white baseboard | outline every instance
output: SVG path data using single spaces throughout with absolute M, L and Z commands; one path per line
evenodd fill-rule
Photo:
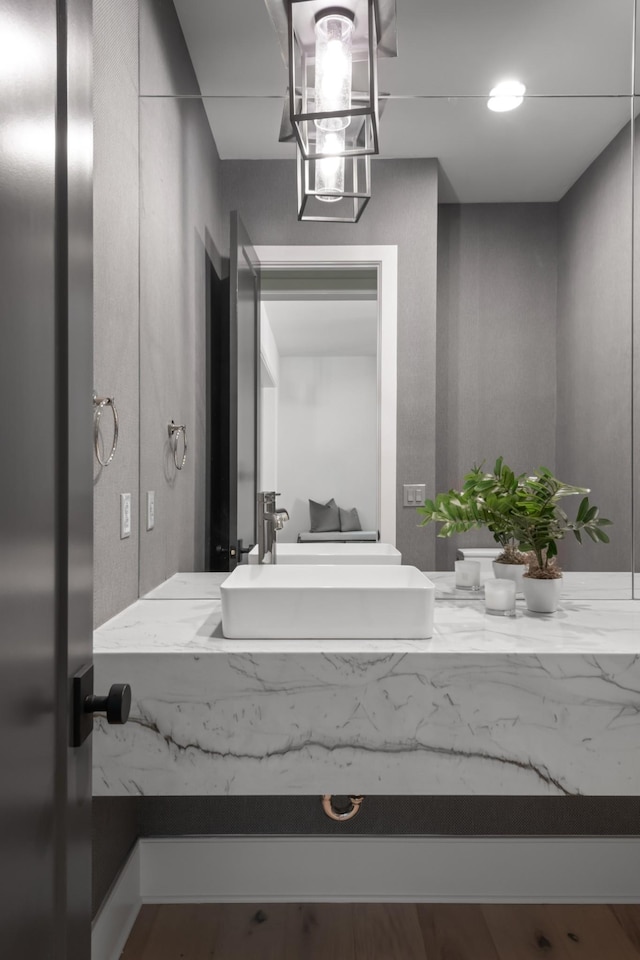
M 96 916 L 92 926 L 92 941 L 91 960 L 118 960 L 134 923 L 142 903 L 141 892 L 141 845 L 139 841 L 135 846 Z
M 293 837 L 238 836 L 149 839 L 141 841 L 141 897 L 144 902 L 298 902 L 302 901 L 439 902 L 640 902 L 640 838 L 581 838 Z
M 524 838 L 378 837 L 210 836 L 140 839 L 93 924 L 92 960 L 118 960 L 142 903 L 209 902 L 449 902 L 640 903 L 640 838 Z

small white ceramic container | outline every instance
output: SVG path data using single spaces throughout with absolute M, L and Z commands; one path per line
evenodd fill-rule
M 524 575 L 528 569 L 528 565 L 524 564 L 511 564 L 499 563 L 493 560 L 493 572 L 496 579 L 504 579 L 513 580 L 516 584 L 516 591 L 522 594 L 522 580 Z
M 528 610 L 535 613 L 542 613 L 551 614 L 557 611 L 562 589 L 562 578 L 552 579 L 539 579 L 524 577 L 522 581 L 522 586 Z

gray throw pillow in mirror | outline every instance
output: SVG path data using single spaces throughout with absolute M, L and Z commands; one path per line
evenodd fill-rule
M 319 532 L 331 532 L 340 531 L 340 516 L 339 509 L 332 497 L 326 504 L 321 504 L 309 499 L 310 521 L 310 532 L 314 533 Z
M 341 532 L 357 531 L 361 531 L 362 529 L 357 509 L 355 507 L 348 510 L 339 507 L 340 525 Z

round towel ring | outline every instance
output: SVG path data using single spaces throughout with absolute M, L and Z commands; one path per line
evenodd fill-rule
M 93 398 L 94 410 L 94 446 L 96 458 L 102 467 L 108 466 L 112 461 L 117 450 L 119 430 L 119 420 L 116 405 L 113 397 L 104 397 L 100 398 L 94 393 Z M 113 417 L 113 437 L 111 450 L 109 456 L 104 460 L 100 446 L 100 420 L 103 409 L 107 406 L 111 408 Z
M 174 463 L 177 470 L 182 470 L 186 462 L 187 454 L 186 425 L 176 425 L 173 420 L 168 426 L 168 431 L 172 447 Z M 178 454 L 178 438 L 182 433 L 183 441 L 183 454 L 181 459 Z
M 358 813 L 364 798 L 363 796 L 350 796 L 349 799 L 351 806 L 346 810 L 340 810 L 336 809 L 333 803 L 333 795 L 322 795 L 321 801 L 324 813 L 331 819 L 336 821 L 343 822 L 353 819 Z

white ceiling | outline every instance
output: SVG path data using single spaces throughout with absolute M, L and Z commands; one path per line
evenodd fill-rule
M 468 202 L 557 200 L 630 118 L 633 0 L 397 0 L 398 58 L 379 61 L 380 90 L 391 96 L 381 121 L 381 157 L 438 157 L 445 187 L 442 199 Z M 287 77 L 277 38 L 263 0 L 174 0 L 203 95 L 212 130 L 223 159 L 293 158 L 293 146 L 277 142 Z M 514 113 L 494 114 L 486 108 L 486 96 L 496 81 L 511 76 L 524 81 L 530 98 Z
M 377 302 L 368 300 L 335 301 L 323 300 L 312 300 L 288 301 L 270 301 L 262 307 L 267 314 L 280 356 L 352 356 L 377 355 Z

